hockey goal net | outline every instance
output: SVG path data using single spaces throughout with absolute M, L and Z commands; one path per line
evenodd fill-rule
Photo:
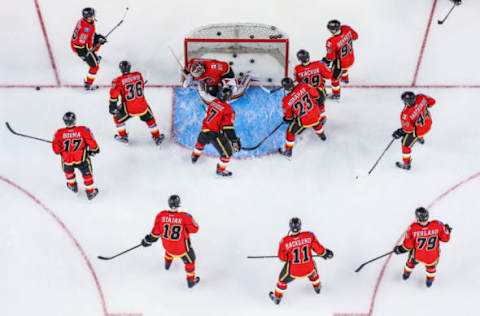
M 250 71 L 256 74 L 260 77 L 262 83 L 267 82 L 279 84 L 281 78 L 288 76 L 289 42 L 287 34 L 276 27 L 271 25 L 252 23 L 226 23 L 224 24 L 213 24 L 200 27 L 194 30 L 186 36 L 184 43 L 184 48 L 185 64 L 193 58 L 210 58 L 224 61 L 229 63 L 237 76 L 241 73 Z

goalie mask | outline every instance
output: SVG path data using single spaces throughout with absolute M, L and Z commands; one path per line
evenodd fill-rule
M 194 78 L 198 78 L 202 76 L 204 74 L 206 70 L 204 65 L 200 62 L 195 62 L 192 66 L 190 71 L 192 75 Z

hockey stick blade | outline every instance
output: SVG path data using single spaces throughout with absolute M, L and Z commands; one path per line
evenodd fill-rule
M 438 24 L 442 25 L 447 19 L 450 14 L 457 5 L 454 3 L 453 5 L 446 15 L 443 19 L 444 20 L 438 20 Z
M 282 87 L 280 87 L 270 90 L 265 87 L 261 85 L 260 84 L 260 88 L 267 93 L 271 94 L 276 92 L 282 89 Z
M 36 137 L 19 133 L 14 131 L 11 127 L 8 122 L 5 122 L 6 126 L 11 133 L 18 136 L 34 139 L 45 142 L 50 143 L 52 143 L 52 141 L 41 138 Z
M 135 249 L 143 245 L 141 243 L 137 245 L 122 252 L 116 255 L 110 257 L 98 256 L 97 257 L 98 259 L 103 260 L 110 260 L 122 255 Z

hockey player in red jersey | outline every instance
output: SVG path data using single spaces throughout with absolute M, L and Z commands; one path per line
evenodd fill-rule
M 349 82 L 348 70 L 352 66 L 354 62 L 353 41 L 358 39 L 358 34 L 350 27 L 346 25 L 342 25 L 338 20 L 330 20 L 327 25 L 327 29 L 332 33 L 332 37 L 329 38 L 326 43 L 326 49 L 327 53 L 323 60 L 330 66 L 330 63 L 333 62 L 332 67 L 333 73 L 331 82 L 332 86 L 332 99 L 336 100 L 340 100 L 340 80 L 345 83 Z
M 226 62 L 210 59 L 194 58 L 189 61 L 184 71 L 184 75 L 185 79 L 183 83 L 184 88 L 197 84 L 197 89 L 205 91 L 211 96 L 216 97 L 220 88 L 228 86 L 232 89 L 232 93 L 231 102 L 243 96 L 252 81 L 258 80 L 257 77 L 249 72 L 241 78 L 238 84 L 233 69 Z M 206 100 L 201 97 L 204 103 L 209 104 L 209 100 Z
M 202 98 L 209 100 L 209 106 L 206 112 L 206 116 L 202 124 L 202 128 L 200 132 L 191 157 L 192 163 L 196 163 L 202 152 L 207 144 L 212 144 L 220 155 L 220 161 L 217 165 L 216 174 L 222 176 L 232 176 L 232 172 L 226 170 L 227 166 L 230 161 L 230 157 L 241 149 L 241 144 L 240 140 L 237 136 L 234 128 L 235 114 L 231 106 L 227 103 L 230 99 L 232 95 L 232 91 L 230 87 L 223 87 L 219 92 L 217 97 L 215 98 L 202 91 Z
M 403 162 L 396 162 L 396 166 L 403 169 L 408 170 L 411 168 L 411 152 L 413 146 L 417 141 L 422 144 L 424 143 L 424 136 L 431 130 L 432 120 L 429 110 L 436 102 L 434 99 L 426 95 L 420 94 L 416 95 L 410 91 L 406 91 L 400 96 L 405 106 L 401 113 L 401 123 L 402 127 L 394 131 L 392 135 L 395 139 L 402 138 L 402 146 Z
M 288 158 L 292 157 L 292 152 L 295 140 L 295 136 L 303 132 L 307 128 L 312 127 L 323 142 L 326 138 L 320 116 L 320 110 L 318 104 L 320 96 L 320 93 L 318 89 L 312 87 L 305 83 L 298 83 L 295 87 L 293 80 L 288 77 L 281 80 L 282 86 L 288 94 L 282 99 L 283 120 L 289 124 L 286 133 L 285 149 L 283 150 L 279 147 L 279 152 Z
M 275 304 L 279 304 L 287 288 L 287 284 L 295 279 L 308 277 L 312 283 L 314 291 L 319 294 L 321 290 L 321 286 L 319 277 L 315 263 L 312 256 L 312 250 L 325 259 L 331 259 L 334 255 L 332 251 L 322 246 L 318 241 L 312 232 L 301 232 L 301 220 L 295 216 L 289 221 L 290 233 L 281 240 L 278 252 L 278 258 L 286 263 L 280 273 L 278 282 L 275 291 L 268 294 Z
M 395 246 L 394 251 L 397 255 L 409 251 L 409 256 L 407 260 L 402 279 L 407 280 L 415 267 L 419 263 L 423 263 L 426 268 L 426 286 L 430 288 L 435 278 L 436 270 L 436 265 L 438 264 L 440 252 L 440 241 L 445 242 L 449 242 L 452 229 L 448 224 L 444 224 L 438 220 L 428 221 L 429 217 L 428 211 L 424 207 L 420 207 L 415 210 L 415 214 L 417 221 L 411 224 L 405 234 L 402 245 Z
M 154 226 L 150 234 L 146 235 L 141 244 L 145 247 L 151 246 L 151 244 L 161 238 L 163 246 L 165 250 L 165 269 L 168 271 L 174 258 L 181 258 L 185 265 L 185 269 L 187 276 L 187 284 L 190 289 L 197 284 L 200 280 L 199 276 L 195 276 L 195 265 L 196 255 L 191 245 L 190 234 L 198 232 L 199 227 L 193 218 L 189 213 L 177 211 L 180 206 L 180 197 L 177 195 L 171 195 L 168 200 L 170 210 L 162 210 L 156 217 Z
M 78 168 L 82 174 L 87 196 L 89 200 L 93 199 L 98 193 L 98 189 L 94 187 L 94 183 L 90 158 L 99 152 L 99 147 L 90 130 L 84 126 L 76 126 L 76 115 L 72 112 L 68 112 L 62 117 L 67 128 L 62 128 L 57 131 L 52 142 L 52 146 L 54 153 L 62 156 L 62 167 L 67 180 L 67 188 L 74 192 L 78 192 L 78 187 L 75 174 L 75 168 Z
M 102 35 L 95 33 L 95 10 L 89 7 L 82 10 L 82 18 L 78 21 L 73 33 L 71 40 L 71 47 L 74 53 L 76 54 L 84 61 L 88 64 L 90 68 L 85 81 L 84 82 L 84 88 L 87 90 L 94 90 L 98 88 L 98 86 L 93 84 L 94 81 L 99 68 L 99 64 L 101 57 L 96 55 L 101 46 L 107 42 L 106 38 Z
M 126 130 L 125 122 L 132 117 L 138 117 L 147 124 L 153 139 L 156 145 L 160 145 L 164 139 L 164 134 L 160 134 L 159 130 L 152 112 L 144 96 L 144 81 L 140 72 L 130 72 L 131 68 L 131 64 L 127 61 L 121 61 L 119 67 L 122 75 L 112 81 L 112 86 L 110 90 L 110 97 L 109 112 L 113 115 L 113 119 L 117 129 L 116 139 L 121 142 L 128 143 L 128 134 Z M 121 101 L 120 106 L 117 104 L 119 97 L 121 97 Z
M 308 51 L 302 49 L 297 52 L 297 57 L 300 63 L 300 64 L 295 67 L 294 72 L 294 76 L 296 81 L 305 83 L 319 90 L 319 98 L 316 100 L 319 105 L 321 115 L 320 119 L 324 125 L 326 121 L 325 108 L 324 102 L 327 94 L 326 93 L 324 85 L 324 79 L 332 79 L 332 72 L 326 65 L 323 61 L 310 61 L 310 56 Z

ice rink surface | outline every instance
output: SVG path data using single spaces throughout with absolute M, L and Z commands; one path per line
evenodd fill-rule
M 441 26 L 436 23 L 452 6 L 447 0 L 396 1 L 392 0 L 336 1 L 246 1 L 235 3 L 224 1 L 93 1 L 82 3 L 66 1 L 25 0 L 8 3 L 9 10 L 2 10 L 0 40 L 8 45 L 1 52 L 0 77 L 1 123 L 7 121 L 19 132 L 49 139 L 63 123 L 61 118 L 66 111 L 75 111 L 79 124 L 91 127 L 102 152 L 93 158 L 94 180 L 101 193 L 93 201 L 86 201 L 80 174 L 76 174 L 81 190 L 76 196 L 66 189 L 60 160 L 46 143 L 16 136 L 0 127 L 0 205 L 0 253 L 0 315 L 83 315 L 149 316 L 160 315 L 345 315 L 362 314 L 379 316 L 422 315 L 479 315 L 478 296 L 480 292 L 478 231 L 480 175 L 479 127 L 480 61 L 474 58 L 477 45 L 472 39 L 480 13 L 480 3 L 466 0 Z M 308 49 L 314 60 L 325 56 L 326 23 L 334 17 L 358 30 L 359 40 L 354 43 L 356 62 L 350 73 L 350 87 L 343 89 L 341 103 L 327 102 L 326 143 L 321 141 L 309 130 L 297 138 L 292 161 L 276 154 L 253 159 L 233 160 L 228 168 L 235 173 L 233 179 L 220 179 L 215 176 L 216 158 L 204 156 L 194 167 L 190 161 L 190 151 L 171 139 L 173 87 L 180 83 L 178 67 L 166 47 L 171 46 L 177 55 L 182 56 L 184 34 L 201 25 L 224 22 L 260 22 L 278 26 L 290 35 L 292 67 L 297 49 Z M 118 62 L 126 58 L 153 86 L 144 93 L 167 140 L 157 149 L 143 122 L 133 119 L 126 124 L 132 142 L 127 147 L 112 139 L 116 129 L 108 112 L 108 88 L 88 93 L 69 85 L 81 85 L 88 68 L 70 51 L 69 39 L 83 7 L 92 6 L 97 10 L 97 31 L 105 34 L 122 15 L 127 5 L 130 9 L 124 24 L 109 37 L 109 41 L 100 51 L 103 57 L 97 81 L 103 86 L 119 75 Z M 192 290 L 187 290 L 182 262 L 176 260 L 168 273 L 163 268 L 163 250 L 159 243 L 147 249 L 141 248 L 110 261 L 99 261 L 97 255 L 109 256 L 136 245 L 151 230 L 156 213 L 166 207 L 169 194 L 181 195 L 183 210 L 190 212 L 201 226 L 199 232 L 191 237 L 197 256 L 196 271 L 203 281 Z M 322 244 L 336 252 L 333 260 L 316 260 L 323 287 L 321 295 L 315 295 L 306 279 L 290 283 L 282 303 L 275 307 L 266 294 L 274 289 L 282 264 L 277 259 L 247 260 L 246 255 L 274 255 L 293 215 L 302 218 L 303 228 L 314 232 Z M 444 245 L 434 286 L 428 290 L 424 285 L 425 271 L 420 264 L 407 282 L 400 279 L 407 255 L 385 258 L 367 266 L 359 273 L 352 272 L 363 262 L 391 250 L 413 219 L 414 209 L 421 205 L 429 207 L 431 218 L 449 223 L 453 228 L 451 241 Z M 407 89 L 428 94 L 438 101 L 431 111 L 434 123 L 424 145 L 414 145 L 412 167 L 408 173 L 393 166 L 401 157 L 401 144 L 396 141 L 370 176 L 365 175 L 391 139 L 392 132 L 400 126 L 401 92 Z M 23 86 L 43 86 L 40 92 Z M 49 52 L 40 20 L 48 37 Z

